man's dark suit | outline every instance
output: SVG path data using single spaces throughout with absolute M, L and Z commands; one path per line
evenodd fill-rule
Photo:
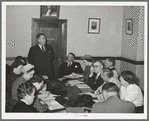
M 106 100 L 107 101 L 95 103 L 92 107 L 94 109 L 90 112 L 93 113 L 134 113 L 135 111 L 135 105 L 131 102 L 127 101 L 123 101 L 121 100 L 116 96 L 112 96 L 110 97 Z
M 61 64 L 60 69 L 59 75 L 61 76 L 68 75 L 72 73 L 76 73 L 79 74 L 83 73 L 82 67 L 81 67 L 80 63 L 76 62 L 73 62 L 71 66 L 69 67 L 66 65 L 69 63 L 65 63 Z
M 53 47 L 51 45 L 47 45 L 46 43 L 45 48 L 45 52 L 43 52 L 40 48 L 38 44 L 30 48 L 28 55 L 28 62 L 31 64 L 35 66 L 36 70 L 39 75 L 48 75 L 46 76 L 51 77 L 55 74 L 53 74 L 53 69 L 52 62 L 54 58 L 54 56 Z
M 93 72 L 93 76 L 88 78 L 88 83 L 87 83 L 91 88 L 92 89 L 95 91 L 98 87 L 102 85 L 104 81 L 103 80 L 100 76 L 99 74 L 99 76 L 96 80 L 96 75 L 98 74 L 94 73 Z

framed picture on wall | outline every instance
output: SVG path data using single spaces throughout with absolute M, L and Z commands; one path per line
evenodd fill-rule
M 132 35 L 133 33 L 133 24 L 132 19 L 126 19 L 126 35 Z
M 40 13 L 40 18 L 52 18 L 59 19 L 59 16 L 60 6 L 52 5 L 42 6 L 41 4 Z
M 88 23 L 88 33 L 93 34 L 99 34 L 100 32 L 100 27 L 101 19 L 99 18 L 89 18 Z

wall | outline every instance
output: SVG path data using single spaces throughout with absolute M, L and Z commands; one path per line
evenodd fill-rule
M 123 19 L 122 34 L 121 51 L 121 56 L 126 58 L 138 61 L 144 61 L 144 19 L 143 21 L 144 15 L 144 7 L 136 6 L 131 6 L 127 7 L 123 7 Z M 120 71 L 123 72 L 125 70 L 129 70 L 133 72 L 137 76 L 138 80 L 138 84 L 143 90 L 144 88 L 144 65 L 140 65 L 132 64 L 125 62 L 121 61 L 120 66 Z M 133 21 L 133 35 L 126 35 L 125 28 L 125 20 L 128 19 L 132 19 Z
M 89 54 L 93 56 L 120 56 L 121 44 L 121 32 L 122 20 L 121 22 L 123 9 L 122 7 L 111 7 L 111 9 L 108 8 L 110 7 L 94 6 L 61 6 L 60 11 L 60 19 L 68 19 L 68 34 L 67 41 L 68 39 L 67 49 L 67 53 L 72 52 L 73 52 L 78 56 L 82 56 L 86 54 Z M 31 19 L 34 18 L 39 18 L 40 16 L 40 6 L 22 6 L 19 5 L 15 6 L 7 6 L 6 15 L 7 19 L 6 34 L 6 39 L 8 44 L 15 42 L 15 47 L 10 47 L 10 45 L 7 49 L 6 56 L 9 57 L 14 57 L 18 55 L 21 55 L 26 57 L 28 53 L 28 51 L 31 45 Z M 100 34 L 88 34 L 88 18 L 101 18 Z M 108 51 L 111 50 L 113 51 Z
M 113 7 L 112 6 L 110 10 L 109 7 L 101 6 L 61 6 L 60 11 L 60 19 L 68 19 L 68 23 L 67 46 L 67 55 L 69 52 L 73 52 L 78 56 L 84 56 L 85 54 L 89 54 L 93 56 L 119 56 L 122 54 L 120 53 L 121 47 L 121 34 L 122 19 L 123 7 L 119 7 L 117 6 Z M 88 18 L 101 18 L 100 34 L 88 34 Z
M 7 19 L 6 28 L 6 38 L 7 44 L 6 57 L 15 57 L 19 55 L 21 55 L 27 57 L 28 52 L 30 47 L 31 47 L 31 22 L 32 18 L 39 18 L 40 8 L 39 6 L 31 6 L 33 5 L 28 6 L 16 5 L 18 6 L 11 5 L 6 7 L 6 21 Z
M 144 29 L 143 25 L 144 12 L 144 8 L 135 6 L 135 7 L 112 6 L 111 9 L 107 6 L 60 6 L 60 19 L 68 19 L 67 32 L 67 54 L 70 52 L 74 52 L 78 56 L 84 56 L 85 54 L 89 54 L 93 56 L 108 56 L 123 57 L 134 60 L 140 61 L 144 61 L 143 47 L 144 49 L 144 33 L 143 29 Z M 27 57 L 28 52 L 31 45 L 31 18 L 40 18 L 40 6 L 21 6 L 7 6 L 6 13 L 7 20 L 6 27 L 6 36 L 7 46 L 6 57 L 15 57 L 21 55 Z M 137 75 L 140 80 L 139 85 L 143 88 L 144 79 L 143 72 L 144 65 L 138 65 L 136 66 L 126 63 L 127 62 L 116 61 L 116 68 L 119 72 L 125 70 L 124 67 L 133 71 Z M 100 34 L 88 34 L 88 18 L 101 18 Z M 126 35 L 125 30 L 125 18 L 132 18 L 134 23 L 133 30 L 134 30 L 133 35 Z M 12 61 L 7 61 L 8 65 L 12 63 Z M 128 67 L 124 66 L 128 64 Z

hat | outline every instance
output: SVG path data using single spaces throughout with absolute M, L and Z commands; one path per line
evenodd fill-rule
M 93 59 L 90 55 L 86 55 L 84 56 L 80 59 L 85 60 L 87 59 L 88 60 L 93 60 Z
M 34 68 L 34 65 L 28 64 L 24 66 L 23 67 L 23 73 L 26 72 L 32 68 Z

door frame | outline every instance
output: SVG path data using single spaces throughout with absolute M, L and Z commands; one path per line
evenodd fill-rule
M 37 42 L 36 35 L 40 33 L 40 26 L 51 27 L 57 27 L 58 29 L 58 37 L 57 35 L 58 42 L 58 46 L 59 50 L 60 50 L 62 51 L 58 51 L 58 62 L 59 60 L 57 67 L 58 65 L 58 69 L 62 63 L 66 62 L 67 45 L 67 19 L 60 19 L 44 18 L 32 18 L 32 23 L 31 27 L 32 25 L 31 32 L 32 30 L 31 34 L 32 32 L 31 37 L 31 46 L 33 46 L 37 44 Z

